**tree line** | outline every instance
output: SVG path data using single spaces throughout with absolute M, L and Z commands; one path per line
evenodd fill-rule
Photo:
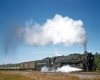
M 94 55 L 94 61 L 96 68 L 96 70 L 100 70 L 100 53 L 96 52 Z

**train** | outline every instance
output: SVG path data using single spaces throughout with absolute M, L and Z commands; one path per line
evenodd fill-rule
M 83 51 L 85 52 L 83 54 L 73 53 L 74 54 L 70 54 L 67 56 L 63 56 L 65 55 L 61 56 L 47 57 L 41 60 L 37 60 L 33 61 L 23 62 L 15 64 L 4 64 L 0 65 L 0 70 L 36 70 L 40 71 L 43 66 L 49 67 L 48 68 L 49 70 L 56 69 L 59 67 L 61 67 L 65 65 L 70 65 L 70 66 L 82 69 L 84 71 L 94 71 L 95 70 L 94 61 L 94 54 L 93 56 L 92 52 Z

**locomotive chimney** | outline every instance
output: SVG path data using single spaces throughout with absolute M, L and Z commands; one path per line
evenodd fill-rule
M 84 54 L 88 53 L 86 52 L 88 51 L 84 51 Z
M 85 43 L 84 48 L 84 53 L 87 53 L 87 45 Z

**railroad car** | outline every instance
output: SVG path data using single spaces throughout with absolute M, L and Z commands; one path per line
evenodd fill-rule
M 28 61 L 29 65 L 28 69 L 31 70 L 36 70 L 36 61 L 29 61 L 29 63 Z
M 45 66 L 49 68 L 49 67 L 53 67 L 51 65 L 51 58 L 47 57 L 49 58 L 45 58 L 41 60 L 37 60 L 36 63 L 36 68 L 37 70 L 41 70 L 41 67 Z

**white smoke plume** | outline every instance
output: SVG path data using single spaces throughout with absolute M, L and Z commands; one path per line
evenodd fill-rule
M 56 51 L 55 49 L 55 56 L 64 56 L 62 54 L 58 53 L 57 49 Z
M 82 71 L 83 70 L 78 68 L 72 67 L 69 65 L 65 65 L 67 66 L 62 66 L 62 67 L 57 69 L 56 72 L 66 72 L 66 73 L 78 71 Z
M 53 19 L 47 19 L 47 20 L 44 24 L 40 26 L 40 25 L 36 23 L 37 24 L 33 24 L 32 19 L 30 22 L 26 22 L 26 27 L 24 31 L 24 35 L 25 43 L 29 44 L 27 45 L 32 45 L 32 46 L 36 45 L 40 45 L 44 46 L 51 43 L 54 44 L 58 44 L 62 43 L 67 46 L 70 46 L 74 44 L 80 44 L 78 45 L 82 46 L 86 45 L 87 41 L 87 36 L 85 31 L 83 27 L 81 26 L 83 26 L 83 22 L 80 20 L 74 20 L 71 18 L 67 17 L 63 17 L 60 15 L 56 14 Z
M 56 69 L 49 70 L 49 68 L 45 66 L 41 68 L 41 72 L 63 72 L 68 73 L 77 71 L 81 71 L 83 70 L 78 68 L 72 67 L 69 65 L 64 65 L 66 66 L 59 67 Z
M 41 72 L 56 72 L 56 70 L 54 68 L 50 69 L 48 67 L 44 66 L 41 68 Z

